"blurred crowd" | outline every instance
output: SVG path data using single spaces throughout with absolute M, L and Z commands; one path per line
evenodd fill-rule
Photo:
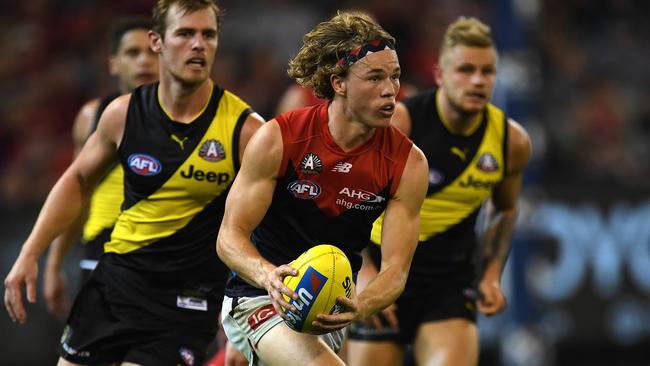
M 648 44 L 650 28 L 646 18 L 650 11 L 650 3 L 638 0 L 614 0 L 580 1 L 544 0 L 538 35 L 539 43 L 538 48 L 543 58 L 543 88 L 539 96 L 541 116 L 549 136 L 548 167 L 545 175 L 556 183 L 569 180 L 578 184 L 621 187 L 620 191 L 641 189 L 648 192 L 641 182 L 650 178 L 650 117 L 650 69 L 646 66 L 650 56 Z
M 650 11 L 650 3 L 639 0 L 495 0 L 491 1 L 371 0 L 312 2 L 293 0 L 223 0 L 218 3 L 225 11 L 219 49 L 213 77 L 218 83 L 242 96 L 266 119 L 273 117 L 279 97 L 291 82 L 286 75 L 286 63 L 300 46 L 302 35 L 318 22 L 330 16 L 338 9 L 360 8 L 368 11 L 398 39 L 398 51 L 404 72 L 402 81 L 421 89 L 433 86 L 431 66 L 437 58 L 436 49 L 447 23 L 462 13 L 486 20 L 500 35 L 508 32 L 501 24 L 504 5 L 510 7 L 527 24 L 524 45 L 541 62 L 518 65 L 524 68 L 540 68 L 530 73 L 543 80 L 525 80 L 537 84 L 533 119 L 539 126 L 529 126 L 536 146 L 536 159 L 543 161 L 543 181 L 550 185 L 563 185 L 568 177 L 583 184 L 618 185 L 638 190 L 638 182 L 650 177 L 649 140 L 650 134 L 650 71 L 645 64 L 650 52 L 647 46 L 650 27 L 643 17 Z M 72 159 L 71 127 L 75 114 L 84 101 L 110 92 L 116 86 L 107 71 L 106 31 L 113 20 L 122 15 L 149 13 L 153 0 L 27 0 L 4 3 L 0 21 L 4 30 L 0 34 L 0 132 L 0 203 L 10 207 L 39 205 L 53 183 Z M 517 75 L 516 70 L 508 70 L 510 63 L 503 62 L 499 73 Z

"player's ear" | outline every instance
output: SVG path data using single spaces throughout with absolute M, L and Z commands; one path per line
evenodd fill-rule
M 440 64 L 441 63 L 435 63 L 432 67 L 432 74 L 437 86 L 440 87 L 442 84 L 442 68 Z
M 337 94 L 343 97 L 345 97 L 347 92 L 347 84 L 345 79 L 340 75 L 336 74 L 332 74 L 330 77 L 330 82 L 335 94 Z
M 162 42 L 162 37 L 159 33 L 150 30 L 148 33 L 149 39 L 149 43 L 150 47 L 155 53 L 159 53 L 161 52 Z
M 117 60 L 116 56 L 112 55 L 110 55 L 108 60 L 109 72 L 111 76 L 117 76 L 119 73 L 118 65 L 117 64 Z

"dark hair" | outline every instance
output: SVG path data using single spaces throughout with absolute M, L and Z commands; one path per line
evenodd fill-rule
M 210 7 L 214 12 L 217 24 L 217 30 L 219 30 L 221 23 L 220 18 L 222 14 L 220 9 L 213 0 L 158 0 L 152 11 L 153 30 L 163 38 L 167 26 L 166 21 L 167 16 L 173 4 L 177 4 L 178 8 L 185 14 L 187 14 Z
M 116 55 L 121 44 L 122 39 L 125 33 L 137 29 L 148 31 L 152 28 L 152 22 L 148 17 L 138 16 L 130 16 L 128 17 L 124 17 L 117 20 L 110 26 L 108 38 L 109 51 L 111 55 Z
M 303 37 L 303 46 L 295 57 L 289 61 L 288 75 L 293 78 L 302 86 L 313 89 L 315 95 L 320 98 L 333 99 L 334 91 L 330 82 L 330 76 L 334 74 L 345 76 L 350 66 L 346 64 L 337 64 L 338 60 L 354 49 L 372 41 L 382 41 L 394 47 L 395 39 L 388 33 L 367 14 L 356 11 L 339 12 L 329 20 L 321 23 Z

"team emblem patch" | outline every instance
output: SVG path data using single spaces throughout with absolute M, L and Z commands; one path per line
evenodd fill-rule
M 160 162 L 155 158 L 149 155 L 137 153 L 130 155 L 127 160 L 128 167 L 135 173 L 142 176 L 150 176 L 157 175 L 162 169 Z
M 437 185 L 441 184 L 444 180 L 444 175 L 437 170 L 430 167 L 428 176 L 429 184 L 432 185 Z
M 192 350 L 189 349 L 182 346 L 179 350 L 180 355 L 184 363 L 188 366 L 193 366 L 195 362 L 195 358 Z
M 200 157 L 207 161 L 212 162 L 217 162 L 225 159 L 226 157 L 225 149 L 219 140 L 209 139 L 203 143 L 198 153 Z
M 307 174 L 316 174 L 321 173 L 323 168 L 321 158 L 317 155 L 312 153 L 308 153 L 303 159 L 300 164 L 300 169 L 302 173 Z
M 297 198 L 302 199 L 314 199 L 318 197 L 321 192 L 321 188 L 317 183 L 306 180 L 297 180 L 290 183 L 287 188 L 292 195 Z
M 487 172 L 492 172 L 497 171 L 499 167 L 496 159 L 492 154 L 488 153 L 483 153 L 479 158 L 477 162 L 477 168 L 482 171 Z

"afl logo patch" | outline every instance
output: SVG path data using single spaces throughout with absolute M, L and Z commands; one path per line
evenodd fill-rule
M 487 172 L 492 172 L 497 171 L 499 167 L 496 159 L 492 154 L 488 153 L 483 153 L 479 158 L 477 162 L 477 168 L 482 171 Z
M 159 161 L 153 157 L 145 154 L 140 154 L 136 153 L 129 156 L 127 161 L 130 169 L 135 173 L 142 176 L 150 176 L 157 175 L 162 169 L 161 165 Z
M 308 153 L 303 159 L 300 165 L 300 169 L 302 173 L 307 174 L 317 174 L 322 172 L 322 161 L 318 155 L 312 153 Z
M 313 182 L 306 180 L 297 180 L 290 183 L 287 187 L 294 197 L 301 199 L 314 199 L 318 197 L 321 193 L 321 189 L 319 185 Z
M 204 142 L 201 147 L 198 153 L 200 157 L 207 161 L 212 162 L 217 162 L 225 159 L 226 155 L 225 150 L 222 144 L 217 140 L 211 139 Z

